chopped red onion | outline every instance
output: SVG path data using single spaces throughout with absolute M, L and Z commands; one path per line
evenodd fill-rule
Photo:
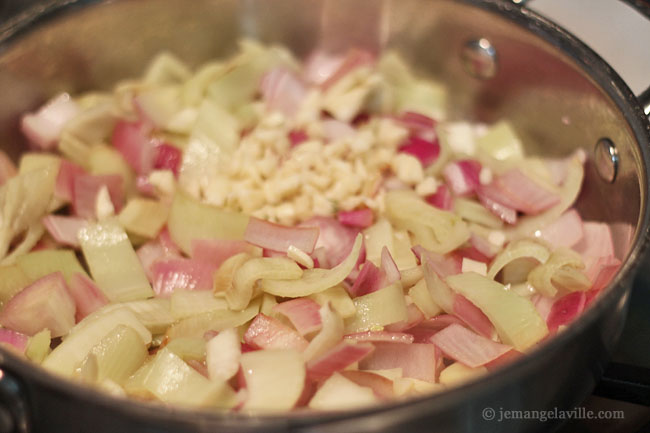
M 78 322 L 88 315 L 108 304 L 109 300 L 101 290 L 92 280 L 82 273 L 75 273 L 69 278 L 68 289 L 76 305 L 76 314 L 75 319 Z
M 38 111 L 24 115 L 21 121 L 21 130 L 30 141 L 40 149 L 45 150 L 52 149 L 57 143 L 66 123 L 77 115 L 80 109 L 76 102 L 66 93 L 61 93 L 41 107 Z
M 452 324 L 434 335 L 430 340 L 449 357 L 466 365 L 473 368 L 481 366 L 500 357 L 512 349 L 510 346 L 498 343 L 477 334 L 458 324 Z
M 449 189 L 446 185 L 440 185 L 437 189 L 435 193 L 428 196 L 425 199 L 428 203 L 440 209 L 448 211 L 452 209 L 452 198 L 451 193 Z
M 398 148 L 399 152 L 407 153 L 417 158 L 421 163 L 424 168 L 436 161 L 440 153 L 440 145 L 437 139 L 431 141 L 418 136 L 411 136 L 405 140 L 405 142 Z
M 443 175 L 447 184 L 453 193 L 458 196 L 465 196 L 474 193 L 480 185 L 479 175 L 482 168 L 481 164 L 477 161 L 473 160 L 460 160 L 454 162 L 448 163 L 443 170 Z
M 547 324 L 551 332 L 556 331 L 559 326 L 566 325 L 575 319 L 584 309 L 586 301 L 586 296 L 585 292 L 573 292 L 555 301 L 547 318 Z
M 344 340 L 332 348 L 322 355 L 312 360 L 307 363 L 307 374 L 310 379 L 318 381 L 322 381 L 330 376 L 335 372 L 341 371 L 350 365 L 360 361 L 369 355 L 374 349 L 373 345 L 369 343 L 361 343 L 355 344 Z
M 287 116 L 293 116 L 298 110 L 305 98 L 307 93 L 307 89 L 305 85 L 293 71 L 283 67 L 277 67 L 265 73 L 261 80 L 260 89 L 264 100 L 268 108 L 273 111 L 278 111 Z
M 88 223 L 86 219 L 75 217 L 62 216 L 51 214 L 46 216 L 41 220 L 50 235 L 58 242 L 64 245 L 71 246 L 76 248 L 79 247 L 79 242 L 77 236 L 79 230 L 87 226 Z
M 197 260 L 182 258 L 164 258 L 156 261 L 151 265 L 151 271 L 153 279 L 153 289 L 157 297 L 169 297 L 176 289 L 191 290 L 213 290 L 213 274 L 216 269 L 212 264 Z
M 349 211 L 343 211 L 338 213 L 338 221 L 346 226 L 362 228 L 366 228 L 372 225 L 374 221 L 373 210 L 366 208 L 357 210 Z
M 277 224 L 256 218 L 251 217 L 248 224 L 243 238 L 248 242 L 263 248 L 285 253 L 289 247 L 293 246 L 303 251 L 308 254 L 312 253 L 319 237 L 319 229 L 316 227 L 290 227 Z
M 308 298 L 296 298 L 278 304 L 273 307 L 273 311 L 277 312 L 287 317 L 298 332 L 303 336 L 321 329 L 322 323 L 321 316 L 319 312 L 321 306 L 313 300 Z
M 278 320 L 260 313 L 252 321 L 244 335 L 244 342 L 256 349 L 295 349 L 299 351 L 303 351 L 309 343 L 293 329 L 283 324 Z

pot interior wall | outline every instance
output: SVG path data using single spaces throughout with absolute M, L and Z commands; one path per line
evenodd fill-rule
M 287 45 L 300 57 L 319 45 L 335 51 L 357 46 L 373 50 L 396 49 L 422 74 L 443 81 L 450 89 L 450 112 L 452 117 L 492 122 L 502 118 L 510 119 L 532 154 L 564 156 L 580 146 L 591 154 L 598 139 L 608 137 L 617 145 L 620 159 L 619 173 L 613 185 L 600 179 L 593 164 L 588 163 L 585 187 L 578 204 L 584 219 L 597 219 L 612 224 L 618 257 L 626 257 L 644 203 L 645 175 L 642 158 L 627 120 L 613 99 L 579 67 L 579 49 L 566 43 L 564 48 L 576 51 L 578 61 L 560 53 L 554 43 L 543 41 L 532 32 L 493 12 L 498 2 L 435 0 L 265 0 L 193 0 L 190 4 L 173 0 L 142 0 L 136 1 L 90 2 L 89 7 L 74 7 L 41 20 L 4 43 L 0 52 L 0 86 L 3 102 L 0 106 L 0 145 L 14 157 L 26 147 L 18 128 L 20 114 L 37 106 L 60 90 L 72 93 L 93 89 L 109 89 L 117 80 L 138 75 L 155 54 L 166 49 L 194 66 L 209 59 L 234 53 L 238 39 L 247 36 Z M 497 50 L 498 72 L 492 79 L 480 80 L 465 73 L 459 54 L 468 40 L 487 38 Z M 608 71 L 596 70 L 594 75 L 606 80 Z

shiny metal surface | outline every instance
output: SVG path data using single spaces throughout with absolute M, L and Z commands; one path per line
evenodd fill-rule
M 489 40 L 485 38 L 479 38 L 467 42 L 462 49 L 461 56 L 463 64 L 467 73 L 476 78 L 483 79 L 488 79 L 492 78 L 497 74 L 498 62 L 496 50 Z
M 597 170 L 603 180 L 611 183 L 615 181 L 618 169 L 619 157 L 615 144 L 607 138 L 601 138 L 596 144 L 594 152 L 594 163 Z
M 153 0 L 98 2 L 66 0 L 49 4 L 72 4 L 64 10 L 44 17 L 28 14 L 0 29 L 5 41 L 0 47 L 0 145 L 15 156 L 26 148 L 17 126 L 20 113 L 34 108 L 58 91 L 77 92 L 96 88 L 107 89 L 119 79 L 138 74 L 161 48 L 171 51 L 192 65 L 234 52 L 236 40 L 245 35 L 289 46 L 298 56 L 305 56 L 315 45 L 338 51 L 354 45 L 375 50 L 397 49 L 419 73 L 444 82 L 450 90 L 450 116 L 486 122 L 508 118 L 533 154 L 563 156 L 580 147 L 590 152 L 585 187 L 577 205 L 584 218 L 609 222 L 614 230 L 617 255 L 626 261 L 620 273 L 601 297 L 572 327 L 504 370 L 444 394 L 391 403 L 353 412 L 254 417 L 177 409 L 120 400 L 56 378 L 0 349 L 0 366 L 25 380 L 35 431 L 60 431 L 70 425 L 69 411 L 75 409 L 74 430 L 100 432 L 131 431 L 145 432 L 274 431 L 336 432 L 429 431 L 432 425 L 442 431 L 541 431 L 553 426 L 525 419 L 506 423 L 489 423 L 481 418 L 481 408 L 492 406 L 515 410 L 569 407 L 578 403 L 594 386 L 621 331 L 629 299 L 629 284 L 648 237 L 648 149 L 650 126 L 634 94 L 600 58 L 560 28 L 529 11 L 499 0 L 195 0 L 189 4 L 175 0 Z M 494 77 L 479 80 L 465 73 L 461 53 L 467 40 L 488 39 L 500 57 Z M 602 180 L 594 163 L 593 144 L 607 136 L 616 144 L 620 160 L 615 183 Z

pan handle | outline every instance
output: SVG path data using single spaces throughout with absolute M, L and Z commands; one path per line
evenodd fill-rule
M 28 433 L 30 430 L 26 396 L 23 385 L 4 369 L 0 369 L 0 433 Z

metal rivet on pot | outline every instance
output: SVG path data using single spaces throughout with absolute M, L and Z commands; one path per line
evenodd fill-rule
M 613 142 L 607 138 L 602 138 L 596 143 L 595 152 L 594 150 L 595 165 L 598 172 L 602 179 L 613 184 L 617 174 L 619 161 L 619 154 Z
M 462 50 L 461 56 L 463 64 L 467 73 L 476 78 L 483 79 L 488 79 L 495 76 L 497 71 L 497 56 L 495 48 L 488 39 L 482 38 L 469 41 L 465 44 Z

